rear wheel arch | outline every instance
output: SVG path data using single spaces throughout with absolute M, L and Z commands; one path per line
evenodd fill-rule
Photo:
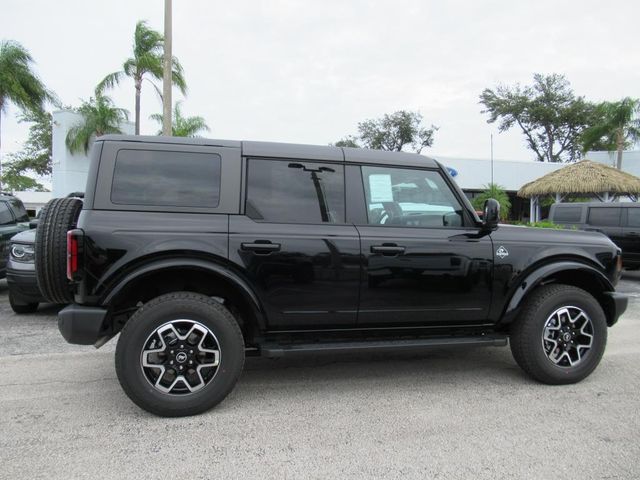
M 113 317 L 113 334 L 118 332 L 140 303 L 144 304 L 153 299 L 165 294 L 180 291 L 197 293 L 221 299 L 222 303 L 236 318 L 241 327 L 247 343 L 266 328 L 266 318 L 259 298 L 249 284 L 241 276 L 222 265 L 210 261 L 190 258 L 173 258 L 150 262 L 129 273 L 105 294 L 100 303 L 108 308 Z
M 544 265 L 532 271 L 523 279 L 518 282 L 516 290 L 512 294 L 501 318 L 501 324 L 509 324 L 513 322 L 528 298 L 541 286 L 551 284 L 562 284 L 577 287 L 589 293 L 596 299 L 603 309 L 607 318 L 607 322 L 610 326 L 614 322 L 615 314 L 615 306 L 610 298 L 604 293 L 616 290 L 614 286 L 605 275 L 590 265 L 576 261 L 564 261 Z

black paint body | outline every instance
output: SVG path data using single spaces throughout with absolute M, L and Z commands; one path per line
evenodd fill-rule
M 83 231 L 81 275 L 75 286 L 75 304 L 105 310 L 94 338 L 83 340 L 88 344 L 119 331 L 122 321 L 139 302 L 174 289 L 192 289 L 228 299 L 242 314 L 247 345 L 257 345 L 271 334 L 284 331 L 293 336 L 314 331 L 349 332 L 364 335 L 373 331 L 432 332 L 438 335 L 472 331 L 477 332 L 505 331 L 530 291 L 542 282 L 562 281 L 586 288 L 601 302 L 612 325 L 619 315 L 606 292 L 613 292 L 619 273 L 616 266 L 620 250 L 605 236 L 595 232 L 546 230 L 502 225 L 492 231 L 485 229 L 463 194 L 440 163 L 419 155 L 362 150 L 263 143 L 106 136 L 94 146 L 85 202 L 77 227 Z M 109 202 L 114 153 L 121 149 L 151 148 L 173 151 L 189 149 L 221 155 L 223 172 L 219 206 L 211 209 L 165 208 L 122 208 Z M 252 219 L 245 210 L 247 162 L 273 158 L 344 166 L 345 204 L 344 223 L 274 223 Z M 439 171 L 461 206 L 462 225 L 443 228 L 368 224 L 360 165 L 390 166 Z

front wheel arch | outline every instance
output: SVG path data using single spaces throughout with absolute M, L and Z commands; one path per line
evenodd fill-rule
M 610 298 L 605 293 L 615 291 L 614 286 L 605 275 L 593 267 L 583 263 L 571 261 L 565 261 L 545 265 L 531 272 L 524 278 L 518 281 L 518 287 L 512 294 L 500 320 L 500 325 L 508 325 L 515 320 L 528 298 L 540 287 L 549 284 L 562 284 L 576 287 L 586 291 L 596 299 L 604 311 L 609 326 L 615 323 L 616 318 L 615 306 Z

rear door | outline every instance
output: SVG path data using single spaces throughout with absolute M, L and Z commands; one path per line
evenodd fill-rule
M 345 223 L 344 167 L 342 162 L 335 162 L 289 159 L 251 159 L 247 159 L 247 171 L 244 215 L 230 217 L 229 258 L 241 268 L 256 288 L 266 310 L 269 329 L 275 330 L 325 328 L 329 326 L 347 327 L 356 325 L 360 267 L 359 262 L 360 244 L 356 227 Z
M 461 203 L 440 171 L 436 169 L 430 169 L 372 166 L 361 166 L 361 184 L 364 188 L 365 207 L 364 218 L 357 226 L 361 237 L 362 253 L 364 260 L 359 312 L 359 326 L 394 325 L 446 325 L 484 320 L 488 317 L 492 287 L 493 251 L 491 237 L 479 234 L 477 227 L 468 225 Z

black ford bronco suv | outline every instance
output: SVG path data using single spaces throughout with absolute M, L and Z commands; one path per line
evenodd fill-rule
M 628 298 L 614 291 L 621 272 L 620 249 L 601 233 L 534 229 L 497 224 L 499 204 L 494 200 L 487 201 L 482 222 L 443 166 L 424 155 L 336 147 L 158 137 L 101 136 L 93 147 L 85 197 L 54 199 L 46 206 L 37 229 L 36 255 L 38 282 L 44 296 L 57 303 L 72 303 L 59 313 L 59 329 L 67 342 L 100 346 L 120 332 L 115 356 L 117 376 L 126 394 L 139 406 L 160 416 L 197 415 L 222 401 L 241 375 L 245 355 L 279 356 L 302 351 L 326 352 L 415 349 L 437 346 L 510 344 L 515 360 L 533 379 L 554 385 L 581 381 L 597 367 L 605 349 L 607 330 L 626 309 Z

